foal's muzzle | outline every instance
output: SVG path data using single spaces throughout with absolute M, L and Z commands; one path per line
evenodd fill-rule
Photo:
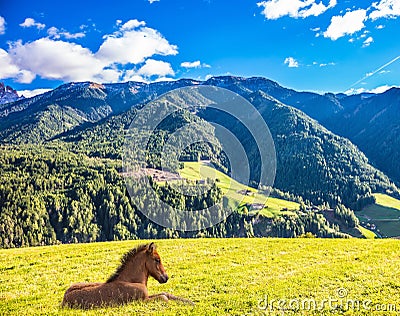
M 167 274 L 162 274 L 161 276 L 160 274 L 159 280 L 158 278 L 159 283 L 165 283 L 167 282 L 169 278 Z

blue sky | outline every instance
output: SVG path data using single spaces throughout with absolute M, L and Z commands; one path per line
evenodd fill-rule
M 329 0 L 248 0 L 238 1 L 206 0 L 136 0 L 108 2 L 87 0 L 83 1 L 24 1 L 0 1 L 0 80 L 20 91 L 54 88 L 65 82 L 76 81 L 121 82 L 129 80 L 146 81 L 168 80 L 183 78 L 205 79 L 214 75 L 262 76 L 276 81 L 284 86 L 296 89 L 322 92 L 367 91 L 382 91 L 387 87 L 400 86 L 400 43 L 398 39 L 400 31 L 400 0 L 377 0 L 351 1 Z

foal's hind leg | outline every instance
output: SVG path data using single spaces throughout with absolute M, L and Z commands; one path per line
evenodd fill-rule
M 103 283 L 74 283 L 76 284 L 72 284 L 66 291 L 64 295 L 63 300 L 61 304 L 64 307 L 68 305 L 73 305 L 73 303 L 71 300 L 71 296 L 72 294 L 73 296 L 75 291 L 79 291 L 85 289 L 96 287 L 102 284 Z
M 93 287 L 96 287 L 103 284 L 104 283 L 76 283 L 69 286 L 71 287 L 67 289 L 66 293 L 68 293 L 77 290 L 85 289 Z

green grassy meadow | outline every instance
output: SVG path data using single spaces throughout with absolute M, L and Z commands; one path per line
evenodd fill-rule
M 299 204 L 294 202 L 284 200 L 276 198 L 268 197 L 255 189 L 240 183 L 227 175 L 202 162 L 184 162 L 184 168 L 180 172 L 181 177 L 191 180 L 198 180 L 210 178 L 211 179 L 217 180 L 217 185 L 222 191 L 225 196 L 234 204 L 239 207 L 245 204 L 264 204 L 266 207 L 260 211 L 264 216 L 271 217 L 281 214 L 281 209 L 289 209 L 287 210 L 299 209 Z M 243 194 L 246 190 L 249 194 Z
M 376 308 L 400 311 L 400 240 L 337 239 L 195 239 L 157 240 L 158 250 L 171 280 L 162 285 L 151 279 L 148 285 L 150 294 L 166 291 L 193 300 L 195 307 L 177 302 L 136 302 L 120 307 L 113 307 L 84 311 L 60 308 L 64 292 L 71 283 L 105 281 L 118 265 L 121 254 L 146 241 L 133 241 L 66 245 L 0 250 L 0 315 L 397 315 L 394 311 L 375 312 Z M 327 305 L 320 311 L 301 310 L 302 302 L 313 300 L 321 309 L 322 301 L 330 299 L 339 302 L 364 302 L 365 307 L 352 308 L 352 304 L 332 311 Z M 265 304 L 273 301 L 284 300 L 291 306 L 285 313 L 274 304 L 275 311 L 264 310 Z
M 365 207 L 360 211 L 355 213 L 360 220 L 362 222 L 376 225 L 377 229 L 379 229 L 381 235 L 385 236 L 392 237 L 400 236 L 400 201 L 389 196 L 384 194 L 374 194 L 376 199 L 376 203 L 369 205 Z

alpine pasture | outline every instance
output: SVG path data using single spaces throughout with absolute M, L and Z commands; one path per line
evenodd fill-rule
M 167 292 L 195 301 L 195 306 L 174 301 L 167 303 L 159 301 L 145 302 L 134 302 L 121 307 L 110 307 L 83 311 L 60 307 L 64 292 L 73 282 L 104 282 L 118 267 L 121 256 L 132 248 L 149 241 L 133 241 L 62 245 L 0 250 L 0 315 L 7 315 L 372 315 L 395 315 L 400 308 L 400 247 L 398 240 L 390 239 L 369 240 L 365 239 L 317 239 L 313 238 L 281 239 L 261 238 L 233 239 L 184 239 L 156 240 L 157 248 L 170 279 L 164 285 L 151 278 L 148 284 L 149 294 Z M 328 307 L 327 301 L 343 305 Z

